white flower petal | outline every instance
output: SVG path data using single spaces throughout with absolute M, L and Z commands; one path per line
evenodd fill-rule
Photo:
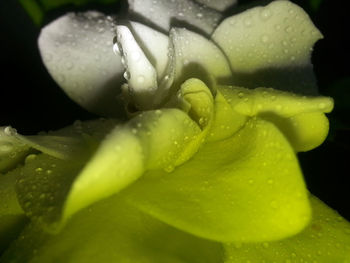
M 288 1 L 275 1 L 264 7 L 258 7 L 250 9 L 240 14 L 231 17 L 223 21 L 213 34 L 212 38 L 224 51 L 230 61 L 231 66 L 236 85 L 254 88 L 259 86 L 270 87 L 309 94 L 316 92 L 315 82 L 310 61 L 310 54 L 314 43 L 322 37 L 321 33 L 316 29 L 306 13 L 299 7 Z
M 122 61 L 126 69 L 124 76 L 128 82 L 128 92 L 127 96 L 131 99 L 137 109 L 147 110 L 153 108 L 152 98 L 157 90 L 157 72 L 144 53 L 135 39 L 128 27 L 119 25 L 121 26 L 117 26 L 117 41 L 120 46 L 120 50 L 122 57 Z
M 40 51 L 45 65 L 52 76 L 58 84 L 68 95 L 73 100 L 88 110 L 101 115 L 110 116 L 120 116 L 123 111 L 123 105 L 119 99 L 121 83 L 124 81 L 122 75 L 124 70 L 119 57 L 115 56 L 112 51 L 114 34 L 113 30 L 112 21 L 100 13 L 94 12 L 88 12 L 81 14 L 75 14 L 71 13 L 59 18 L 42 29 L 38 42 Z
M 216 10 L 220 11 L 224 11 L 228 8 L 234 6 L 236 3 L 237 5 L 237 0 L 194 0 L 197 2 L 205 5 Z
M 169 37 L 166 35 L 147 26 L 140 23 L 134 22 L 130 22 L 130 29 L 132 32 L 134 37 L 142 48 L 143 52 L 145 52 L 148 58 L 157 71 L 158 79 L 159 80 L 164 77 L 165 73 L 169 60 L 168 54 L 169 44 Z
M 136 14 L 149 23 L 158 27 L 167 32 L 171 27 L 180 25 L 179 24 L 188 26 L 196 29 L 208 34 L 212 33 L 222 16 L 219 12 L 198 3 L 188 0 L 165 1 L 143 0 L 129 0 L 129 8 L 131 12 Z
M 225 56 L 215 44 L 199 34 L 195 33 L 183 28 L 175 28 L 170 31 L 170 36 L 175 52 L 175 59 L 176 65 L 175 76 L 175 80 L 177 84 L 181 83 L 190 78 L 198 78 L 205 82 L 211 88 L 213 88 L 216 81 L 219 83 L 231 78 L 231 72 L 229 64 Z

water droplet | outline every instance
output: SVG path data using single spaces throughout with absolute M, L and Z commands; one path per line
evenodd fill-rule
M 282 109 L 282 105 L 276 105 L 276 107 L 275 107 L 277 111 L 283 110 Z
M 326 104 L 324 103 L 319 103 L 318 107 L 320 108 L 318 109 L 322 109 L 321 110 L 325 108 L 326 106 Z
M 4 128 L 4 133 L 8 136 L 12 136 L 17 134 L 17 130 L 9 126 L 8 126 Z
M 264 20 L 268 20 L 270 18 L 272 14 L 268 9 L 265 8 L 261 10 L 260 15 L 261 19 Z
M 36 159 L 37 155 L 35 154 L 32 154 L 28 155 L 25 159 L 25 164 L 26 164 Z
M 41 173 L 43 170 L 43 168 L 39 167 L 34 170 L 38 173 Z
M 73 63 L 71 61 L 67 61 L 65 64 L 66 69 L 70 70 L 71 69 L 73 68 Z
M 113 52 L 117 55 L 119 56 L 121 53 L 121 51 L 119 47 L 118 43 L 114 43 L 113 46 Z
M 7 142 L 3 143 L 0 145 L 0 152 L 8 152 L 12 150 L 13 150 L 14 147 L 13 146 L 11 143 L 5 143 Z
M 247 27 L 251 27 L 252 26 L 252 22 L 250 18 L 248 17 L 244 19 L 244 25 Z
M 130 72 L 129 71 L 125 71 L 123 75 L 123 77 L 127 80 L 131 79 L 130 78 Z
M 205 122 L 205 118 L 201 117 L 200 119 L 199 117 L 199 123 L 202 127 L 204 125 L 206 121 Z
M 163 169 L 165 170 L 164 171 L 168 172 L 168 173 L 172 172 L 175 168 L 174 166 L 170 164 L 171 165 L 169 165 Z
M 243 92 L 239 92 L 238 95 L 239 98 L 243 98 L 244 97 L 244 93 Z
M 293 28 L 291 26 L 287 26 L 285 29 L 285 32 L 288 33 L 292 32 Z
M 264 244 L 262 244 L 264 248 L 268 248 L 269 247 L 269 243 L 265 242 L 262 243 Z
M 267 43 L 269 41 L 269 37 L 267 35 L 263 35 L 261 38 L 261 40 L 263 43 Z
M 146 78 L 142 75 L 139 75 L 137 78 L 137 82 L 141 84 L 144 83 L 145 79 Z
M 200 18 L 200 20 L 203 16 L 203 14 L 201 13 L 197 13 L 196 17 L 197 15 L 197 18 Z

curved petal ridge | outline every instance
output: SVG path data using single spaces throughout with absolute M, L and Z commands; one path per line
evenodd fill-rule
M 268 242 L 257 244 L 243 244 L 239 243 L 231 244 L 225 244 L 226 255 L 224 262 L 229 263 L 254 262 L 317 262 L 321 263 L 338 262 L 350 262 L 350 224 L 335 211 L 330 208 L 314 196 L 311 196 L 310 200 L 313 212 L 313 218 L 311 222 L 303 231 L 296 235 L 283 240 L 272 242 Z
M 190 0 L 165 1 L 143 0 L 129 0 L 129 8 L 132 13 L 136 14 L 142 18 L 142 20 L 151 25 L 158 27 L 167 33 L 171 27 L 178 26 L 185 26 L 201 32 L 210 35 L 218 24 L 222 16 L 219 12 L 206 6 Z
M 58 84 L 67 94 L 70 98 L 86 109 L 103 116 L 123 116 L 124 112 L 123 108 L 124 106 L 120 97 L 120 86 L 124 82 L 123 75 L 124 70 L 121 62 L 121 58 L 114 55 L 112 50 L 113 44 L 114 31 L 113 27 L 114 23 L 112 18 L 104 16 L 99 12 L 89 12 L 76 14 L 70 13 L 59 18 L 46 26 L 42 29 L 38 40 L 39 48 L 44 64 L 53 78 Z
M 234 16 L 225 19 L 218 27 L 213 34 L 212 38 L 223 50 L 229 59 L 235 82 L 233 84 L 251 88 L 262 87 L 269 87 L 306 94 L 317 94 L 316 83 L 313 73 L 311 61 L 310 62 L 312 48 L 315 42 L 322 37 L 321 33 L 316 28 L 308 16 L 301 8 L 289 1 L 279 0 L 281 1 L 275 1 L 264 7 L 256 7 Z

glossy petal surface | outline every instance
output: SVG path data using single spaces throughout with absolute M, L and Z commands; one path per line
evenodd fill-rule
M 125 69 L 124 76 L 128 83 L 128 89 L 125 93 L 125 98 L 130 97 L 137 109 L 148 110 L 154 108 L 152 101 L 152 99 L 157 91 L 157 74 L 156 70 L 150 62 L 127 26 L 117 26 L 117 40 L 120 45 L 121 54 Z
M 133 182 L 148 169 L 172 169 L 192 156 L 198 148 L 191 143 L 197 135 L 201 133 L 200 127 L 182 111 L 175 109 L 169 109 L 162 111 L 149 111 L 139 115 L 125 125 L 117 126 L 111 131 L 109 126 L 105 127 L 102 120 L 96 121 L 101 123 L 99 128 L 109 134 L 101 141 L 95 137 L 96 130 L 89 134 L 89 129 L 84 130 L 82 125 L 80 136 L 85 139 L 86 147 L 73 155 L 67 160 L 62 160 L 41 153 L 17 171 L 20 179 L 17 184 L 17 192 L 20 203 L 27 215 L 40 222 L 51 231 L 56 231 L 61 228 L 65 220 L 81 209 L 116 193 Z M 70 130 L 76 129 L 73 125 Z
M 299 232 L 308 222 L 310 218 L 310 214 L 305 185 L 293 150 L 283 136 L 275 126 L 264 121 L 253 118 L 247 122 L 245 126 L 228 139 L 205 144 L 191 159 L 168 174 L 163 171 L 149 171 L 138 182 L 126 189 L 125 193 L 129 201 L 144 211 L 165 222 L 195 235 L 220 241 L 263 241 L 279 239 Z
M 311 197 L 311 203 L 313 211 L 313 218 L 310 224 L 307 228 L 297 235 L 280 241 L 267 243 L 253 244 L 234 244 L 226 245 L 226 258 L 225 263 L 230 263 L 253 262 L 257 263 L 270 262 L 286 262 L 290 263 L 299 262 L 316 262 L 320 263 L 341 262 L 345 263 L 350 262 L 350 224 L 338 214 L 315 197 Z
M 234 111 L 245 116 L 257 116 L 275 124 L 283 133 L 296 151 L 305 151 L 310 150 L 320 145 L 325 139 L 328 133 L 329 127 L 328 120 L 324 113 L 329 113 L 333 108 L 333 99 L 328 97 L 309 97 L 297 95 L 293 93 L 270 89 L 262 88 L 257 88 L 253 90 L 238 87 L 228 86 L 219 86 L 218 88 Z
M 1 259 L 1 262 L 27 262 L 38 263 L 61 262 L 73 263 L 121 262 L 160 263 L 218 263 L 222 262 L 222 249 L 220 244 L 198 238 L 177 230 L 146 215 L 120 201 L 118 196 L 97 203 L 88 209 L 83 210 L 74 216 L 60 233 L 56 235 L 47 234 L 34 224 L 28 226 L 18 239 Z
M 224 11 L 228 8 L 234 6 L 237 2 L 237 0 L 219 0 L 221 1 L 215 0 L 194 0 L 197 2 L 205 5 L 216 10 L 220 11 Z
M 229 80 L 231 76 L 231 72 L 230 67 L 226 58 L 219 48 L 213 43 L 204 37 L 198 34 L 183 28 L 173 28 L 170 33 L 170 39 L 172 42 L 174 49 L 175 61 L 176 65 L 175 72 L 175 82 L 182 82 L 190 78 L 198 78 L 205 82 L 207 86 L 213 90 L 216 83 L 221 82 L 225 80 Z
M 120 99 L 120 86 L 124 82 L 123 75 L 124 69 L 122 65 L 120 57 L 116 57 L 112 50 L 113 45 L 112 41 L 115 33 L 113 31 L 113 22 L 100 13 L 94 12 L 88 12 L 77 14 L 70 13 L 59 18 L 43 28 L 39 37 L 38 43 L 42 58 L 44 63 L 52 77 L 67 94 L 72 99 L 80 105 L 88 110 L 103 116 L 122 116 L 123 109 L 123 105 Z
M 166 1 L 140 0 L 129 0 L 129 7 L 130 11 L 140 17 L 147 24 L 157 27 L 165 32 L 169 31 L 171 27 L 178 26 L 185 26 L 207 34 L 211 34 L 217 25 L 222 16 L 219 12 L 215 10 L 202 5 L 196 2 L 188 0 Z
M 321 33 L 315 27 L 306 13 L 299 7 L 288 1 L 275 1 L 264 7 L 256 7 L 226 19 L 220 24 L 211 37 L 223 50 L 229 59 L 234 79 L 234 84 L 248 88 L 265 87 L 269 87 L 306 94 L 316 94 L 316 87 L 310 59 L 312 47 L 316 41 L 322 37 Z

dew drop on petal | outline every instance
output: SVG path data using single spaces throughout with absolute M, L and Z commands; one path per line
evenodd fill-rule
M 114 43 L 113 46 L 113 51 L 116 55 L 120 55 L 121 53 L 121 51 L 120 51 L 118 43 Z
M 131 79 L 130 78 L 130 74 L 129 71 L 125 71 L 123 75 L 123 77 L 127 80 Z
M 263 9 L 260 14 L 261 18 L 261 19 L 266 21 L 267 20 L 271 17 L 272 13 L 267 9 Z
M 137 78 L 137 82 L 141 84 L 144 83 L 145 79 L 146 78 L 142 75 L 139 75 Z
M 263 35 L 261 38 L 261 40 L 263 43 L 267 43 L 269 41 L 269 37 L 267 35 Z

